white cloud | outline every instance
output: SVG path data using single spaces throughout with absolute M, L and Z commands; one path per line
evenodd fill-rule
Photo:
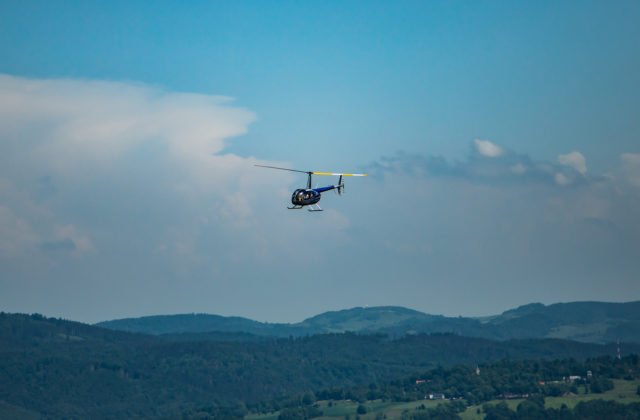
M 233 262 L 250 264 L 256 258 L 262 260 L 296 258 L 300 261 L 315 258 L 312 248 L 302 247 L 290 238 L 307 238 L 309 230 L 306 212 L 290 213 L 285 209 L 290 197 L 289 185 L 296 179 L 302 184 L 305 180 L 289 173 L 254 168 L 255 162 L 285 167 L 287 162 L 265 162 L 223 153 L 226 141 L 246 132 L 255 115 L 235 105 L 228 98 L 171 92 L 142 85 L 82 80 L 34 80 L 0 75 L 0 231 L 4 241 L 0 246 L 1 256 L 8 258 L 35 253 L 50 257 L 112 258 L 121 252 L 123 258 L 151 266 L 159 264 L 154 258 L 169 262 L 186 273 L 195 265 L 206 271 L 214 267 L 222 272 Z M 344 240 L 343 232 L 349 227 L 348 221 L 341 213 L 329 211 L 314 219 L 315 237 L 326 237 L 329 242 Z
M 209 156 L 222 150 L 226 139 L 245 133 L 248 125 L 254 118 L 251 112 L 230 105 L 229 99 L 215 96 L 167 92 L 145 86 L 110 82 L 66 80 L 34 80 L 0 75 L 0 134 L 4 148 L 23 155 L 17 157 L 24 163 L 36 164 L 48 172 L 76 176 L 80 173 L 90 174 L 109 167 L 114 160 L 135 148 L 150 145 L 166 148 L 171 158 L 180 162 L 184 169 L 193 171 L 196 176 L 206 177 L 210 169 Z
M 425 156 L 400 153 L 392 157 L 383 157 L 379 161 L 369 165 L 367 169 L 374 177 L 380 177 L 384 173 L 396 172 L 407 173 L 420 177 L 439 177 L 465 179 L 475 183 L 502 185 L 544 184 L 557 186 L 576 185 L 593 182 L 596 178 L 591 178 L 586 175 L 582 176 L 574 169 L 558 163 L 534 160 L 530 156 L 501 149 L 503 154 L 498 158 L 478 158 L 480 152 L 477 140 L 472 143 L 472 152 L 466 160 L 459 160 L 451 162 L 441 156 Z M 489 153 L 489 149 L 483 152 Z
M 477 152 L 483 156 L 492 158 L 501 156 L 504 152 L 502 148 L 488 140 L 475 139 L 474 142 Z
M 526 166 L 519 162 L 510 167 L 511 171 L 515 174 L 520 175 L 524 174 L 527 170 Z
M 590 299 L 624 299 L 633 290 L 638 264 L 628 251 L 640 245 L 639 222 L 634 215 L 638 210 L 637 194 L 624 196 L 617 193 L 615 184 L 608 181 L 576 181 L 558 165 L 549 163 L 557 171 L 550 174 L 550 181 L 538 182 L 533 178 L 516 182 L 482 182 L 464 172 L 463 176 L 415 176 L 413 171 L 387 171 L 384 177 L 377 177 L 375 185 L 364 184 L 362 193 L 371 198 L 368 206 L 377 209 L 353 220 L 356 229 L 374 225 L 377 231 L 359 245 L 366 249 L 364 260 L 370 255 L 379 255 L 370 262 L 383 274 L 371 273 L 367 279 L 375 287 L 377 278 L 403 278 L 404 287 L 412 286 L 419 290 L 435 292 L 424 305 L 432 314 L 440 304 L 443 312 L 452 301 L 480 307 L 494 301 L 487 290 L 500 289 L 502 299 L 543 292 L 536 296 L 547 301 Z M 387 295 L 408 300 L 412 299 L 392 289 Z M 458 174 L 462 168 L 453 166 L 448 173 Z M 537 162 L 531 162 L 530 172 L 536 172 Z M 402 205 L 389 197 L 401 197 Z M 385 258 L 382 250 L 391 255 Z M 387 266 L 394 270 L 385 271 Z
M 561 173 L 556 173 L 554 178 L 556 183 L 557 184 L 563 186 L 568 185 L 572 182 L 571 181 L 565 174 Z
M 326 252 L 315 244 L 340 245 L 348 240 L 349 219 L 327 202 L 325 213 L 310 215 L 305 211 L 291 212 L 286 209 L 295 180 L 302 184 L 306 179 L 287 172 L 254 168 L 255 163 L 288 167 L 288 162 L 266 162 L 224 153 L 226 141 L 247 132 L 254 113 L 234 105 L 231 99 L 206 95 L 169 92 L 160 89 L 137 84 L 75 80 L 36 80 L 0 75 L 0 291 L 0 305 L 10 310 L 35 310 L 49 314 L 75 317 L 73 310 L 86 305 L 93 320 L 135 312 L 175 312 L 183 310 L 213 311 L 212 305 L 226 305 L 227 314 L 247 299 L 247 292 L 260 302 L 290 294 L 270 283 L 296 280 L 296 284 L 309 283 L 309 264 L 328 264 Z M 63 287 L 72 285 L 75 300 L 71 303 Z M 41 303 L 32 309 L 19 305 L 27 300 Z
M 577 151 L 572 151 L 570 153 L 558 156 L 558 162 L 563 165 L 573 168 L 581 174 L 586 176 L 587 170 L 586 160 L 583 154 Z
M 38 244 L 38 237 L 29 223 L 23 218 L 17 215 L 7 206 L 0 205 L 0 257 L 9 258 L 22 254 L 26 250 L 32 249 Z
M 244 230 L 242 241 L 262 241 L 252 228 L 264 216 L 255 212 L 277 184 L 285 187 L 292 178 L 290 174 L 261 172 L 252 166 L 258 160 L 220 154 L 229 138 L 245 133 L 255 117 L 250 111 L 234 106 L 229 98 L 195 94 L 169 92 L 143 85 L 98 81 L 68 80 L 36 80 L 0 75 L 0 181 L 1 230 L 6 241 L 1 247 L 4 255 L 37 250 L 63 252 L 76 256 L 106 251 L 100 242 L 120 240 L 113 230 L 123 229 L 150 249 L 165 247 L 167 238 L 176 238 L 176 248 L 186 249 L 181 243 L 197 243 L 201 221 L 207 218 L 218 222 L 208 227 L 232 236 L 231 232 L 238 229 Z M 166 213 L 162 223 L 155 225 L 157 232 L 137 233 L 137 228 L 147 222 L 143 219 Z M 193 245 L 194 252 L 207 253 L 206 249 Z M 37 180 L 47 179 L 44 187 Z
M 622 164 L 622 169 L 625 177 L 629 183 L 637 187 L 640 187 L 640 154 L 628 153 L 623 153 L 620 157 Z
M 70 243 L 72 246 L 72 254 L 75 256 L 79 256 L 85 253 L 93 251 L 94 249 L 92 242 L 88 236 L 80 231 L 73 225 L 67 225 L 63 226 L 55 226 L 54 233 L 57 243 Z

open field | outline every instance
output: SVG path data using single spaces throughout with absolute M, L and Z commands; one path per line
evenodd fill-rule
M 637 395 L 636 390 L 640 385 L 640 381 L 636 381 L 614 380 L 614 389 L 608 391 L 601 394 L 580 394 L 571 396 L 555 397 L 549 397 L 545 398 L 545 407 L 550 408 L 560 408 L 563 404 L 570 408 L 575 407 L 579 402 L 599 399 L 608 400 L 614 400 L 619 403 L 627 403 L 640 402 L 640 395 Z M 464 420 L 481 419 L 485 416 L 477 414 L 477 409 L 482 406 L 470 406 L 461 416 Z M 510 409 L 515 410 L 518 404 L 524 400 L 521 399 L 507 400 L 506 402 Z M 495 400 L 488 403 L 495 404 L 501 400 Z
M 366 408 L 367 414 L 360 415 L 360 419 L 373 419 L 377 417 L 385 416 L 389 419 L 399 419 L 404 411 L 413 411 L 417 409 L 421 406 L 428 408 L 435 408 L 438 404 L 447 403 L 446 401 L 428 401 L 422 400 L 410 402 L 399 403 L 376 400 L 377 401 L 369 401 L 363 404 Z M 354 419 L 357 414 L 358 403 L 353 401 L 335 401 L 331 402 L 325 401 L 319 401 L 318 406 L 324 415 L 317 417 L 318 420 L 337 419 L 344 419 L 346 415 Z M 246 417 L 247 420 L 275 420 L 279 417 L 276 413 L 261 415 L 251 415 Z
M 636 392 L 640 381 L 614 380 L 614 389 L 601 394 L 580 394 L 571 396 L 555 397 L 547 397 L 544 404 L 548 408 L 559 408 L 564 404 L 571 409 L 580 402 L 597 399 L 614 400 L 620 403 L 627 403 L 640 402 L 640 396 Z M 386 417 L 388 419 L 400 419 L 403 412 L 419 410 L 419 407 L 433 408 L 440 404 L 449 402 L 421 400 L 403 403 L 387 402 L 377 400 L 364 403 L 368 413 L 359 416 L 362 420 L 366 420 Z M 336 419 L 344 419 L 347 415 L 354 419 L 357 414 L 358 403 L 353 401 L 319 401 L 318 405 L 323 414 L 319 419 L 323 420 Z M 466 420 L 482 419 L 484 415 L 481 411 L 481 405 L 467 407 L 466 411 L 461 413 L 461 417 Z M 247 416 L 246 419 L 255 420 L 275 420 L 279 417 L 277 413 L 272 414 Z M 515 410 L 518 404 L 524 400 L 514 399 L 505 401 L 511 409 Z M 496 404 L 503 400 L 492 400 L 488 404 Z

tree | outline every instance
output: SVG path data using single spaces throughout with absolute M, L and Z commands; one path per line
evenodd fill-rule
M 316 398 L 313 392 L 309 392 L 305 393 L 302 399 L 302 403 L 305 405 L 309 405 L 313 404 L 316 400 Z
M 547 418 L 545 412 L 544 405 L 545 404 L 541 405 L 532 400 L 525 400 L 518 405 L 516 412 L 518 418 L 525 419 L 538 419 L 543 420 Z
M 304 409 L 300 408 L 288 408 L 281 411 L 278 417 L 278 420 L 305 420 L 308 418 Z
M 504 401 L 494 405 L 486 404 L 482 407 L 485 413 L 485 420 L 510 420 L 515 419 L 515 413 L 511 411 Z
M 367 410 L 365 406 L 361 404 L 359 404 L 357 408 L 357 414 L 361 415 L 362 414 L 366 414 L 367 412 Z
M 609 379 L 600 377 L 591 381 L 591 391 L 594 393 L 602 393 L 609 390 L 613 389 L 614 385 L 613 383 L 614 382 Z

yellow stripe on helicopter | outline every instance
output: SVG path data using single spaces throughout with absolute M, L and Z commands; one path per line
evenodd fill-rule
M 310 172 L 315 175 L 335 176 L 368 176 L 368 174 L 360 174 L 342 173 L 322 172 Z

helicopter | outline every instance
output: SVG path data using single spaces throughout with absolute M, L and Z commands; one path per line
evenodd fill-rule
M 343 177 L 350 176 L 368 176 L 368 174 L 338 173 L 328 172 L 306 171 L 279 167 L 260 165 L 253 166 L 295 172 L 304 173 L 308 175 L 307 184 L 306 188 L 298 188 L 292 193 L 291 202 L 293 205 L 286 208 L 291 209 L 301 209 L 306 206 L 310 207 L 307 210 L 312 212 L 324 210 L 317 204 L 320 201 L 322 193 L 328 191 L 335 190 L 340 196 L 344 190 L 344 186 Z M 312 188 L 312 175 L 331 176 L 339 176 L 338 184 L 321 187 Z

